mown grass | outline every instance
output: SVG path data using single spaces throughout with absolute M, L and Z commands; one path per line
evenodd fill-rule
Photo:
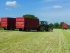
M 63 33 L 67 39 L 70 44 L 70 30 L 62 30 Z
M 62 30 L 63 33 L 66 38 L 68 44 L 67 44 L 69 48 L 70 51 L 70 29 L 68 30 Z
M 69 33 L 69 31 L 67 32 L 60 29 L 54 29 L 54 31 L 52 32 L 28 32 L 14 31 L 6 31 L 8 30 L 4 31 L 5 30 L 0 30 L 0 53 L 69 53 L 69 49 L 70 49 L 69 47 L 67 47 L 69 42 L 66 41 L 66 40 L 70 41 L 69 39 L 65 39 L 66 37 L 65 36 L 70 34 L 63 34 L 66 33 L 64 32 Z M 66 49 L 68 50 L 65 50 Z

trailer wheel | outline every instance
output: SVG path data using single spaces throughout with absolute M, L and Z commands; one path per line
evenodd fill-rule
M 40 31 L 39 27 L 38 29 L 37 27 L 37 31 Z
M 5 27 L 4 30 L 7 30 Z
M 28 31 L 31 31 L 31 28 L 28 28 Z
M 22 31 L 22 29 L 19 29 L 19 31 Z
M 45 29 L 45 27 L 44 26 L 40 26 L 40 31 L 44 31 Z
M 67 28 L 64 29 L 67 30 Z
M 11 30 L 11 28 L 9 27 L 5 28 L 8 30 Z
M 15 28 L 12 28 L 12 30 L 15 30 Z
M 28 31 L 32 31 L 31 30 L 30 28 L 26 28 L 27 33 Z

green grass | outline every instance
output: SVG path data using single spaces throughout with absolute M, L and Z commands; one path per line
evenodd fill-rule
M 70 53 L 70 45 L 69 47 L 70 43 L 70 30 L 55 29 L 54 30 L 53 32 L 27 32 L 13 31 L 0 30 L 0 53 Z
M 0 30 L 3 30 L 2 26 L 1 28 L 0 26 Z
M 63 34 L 64 34 L 66 39 L 69 50 L 70 50 L 70 30 L 63 30 Z

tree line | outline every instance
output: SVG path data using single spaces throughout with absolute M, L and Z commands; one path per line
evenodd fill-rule
M 54 28 L 60 28 L 58 29 L 62 28 L 62 24 L 64 24 L 64 22 L 59 22 L 61 23 L 55 22 L 57 23 L 52 24 L 54 23 L 51 23 L 48 25 Z M 68 28 L 70 28 L 70 25 L 68 25 Z

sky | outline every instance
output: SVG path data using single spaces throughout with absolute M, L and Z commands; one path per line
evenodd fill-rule
M 0 18 L 3 17 L 14 17 L 15 18 L 19 16 L 20 17 L 26 14 L 32 14 L 39 18 L 41 22 L 43 20 L 44 21 L 48 21 L 48 23 L 52 23 L 59 22 L 57 23 L 63 22 L 67 22 L 65 23 L 70 24 L 70 0 L 0 0 Z

